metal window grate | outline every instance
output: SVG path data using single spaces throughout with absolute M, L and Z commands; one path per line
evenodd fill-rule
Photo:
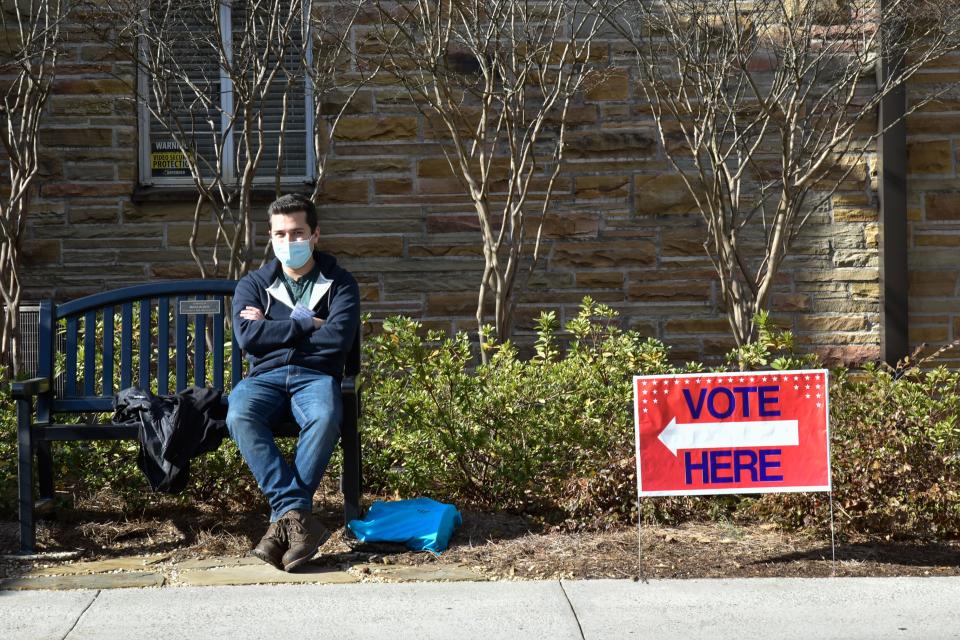
M 39 319 L 40 305 L 35 303 L 21 303 L 19 313 L 20 343 L 21 360 L 23 367 L 22 371 L 28 377 L 34 377 L 38 369 L 38 349 Z

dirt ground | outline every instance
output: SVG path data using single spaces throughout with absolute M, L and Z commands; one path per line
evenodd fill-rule
M 784 576 L 832 576 L 960 575 L 960 542 L 931 542 L 852 539 L 837 544 L 833 562 L 829 537 L 785 532 L 772 525 L 741 526 L 729 523 L 689 523 L 678 527 L 644 526 L 640 532 L 634 526 L 606 532 L 577 533 L 550 531 L 523 517 L 465 511 L 463 526 L 455 533 L 449 549 L 437 558 L 429 553 L 408 551 L 401 545 L 350 545 L 343 539 L 342 507 L 335 499 L 318 505 L 318 516 L 336 532 L 313 563 L 343 569 L 362 562 L 402 565 L 444 564 L 469 567 L 490 579 L 682 578 Z M 0 522 L 0 569 L 0 578 L 14 576 L 37 565 L 167 553 L 173 562 L 217 556 L 244 556 L 265 529 L 266 515 L 262 510 L 227 512 L 204 506 L 152 508 L 133 516 L 95 503 L 62 510 L 40 522 L 37 539 L 41 556 L 31 564 L 8 557 L 17 551 L 17 522 Z

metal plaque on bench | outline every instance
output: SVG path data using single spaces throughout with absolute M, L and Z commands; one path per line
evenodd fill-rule
M 213 300 L 185 300 L 179 301 L 179 307 L 178 311 L 180 315 L 216 315 L 221 313 L 221 307 L 220 300 L 215 299 Z

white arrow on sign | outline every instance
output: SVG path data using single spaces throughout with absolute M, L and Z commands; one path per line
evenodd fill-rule
M 746 422 L 677 423 L 675 416 L 657 438 L 676 456 L 679 449 L 748 448 L 764 446 L 799 446 L 798 420 L 757 421 Z

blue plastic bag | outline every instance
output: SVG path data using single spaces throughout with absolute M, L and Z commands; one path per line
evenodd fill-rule
M 453 505 L 446 504 L 427 498 L 418 498 L 391 502 L 375 501 L 363 520 L 352 520 L 347 525 L 360 542 L 394 542 L 403 543 L 412 550 L 427 550 L 437 554 L 446 549 L 454 529 L 462 524 L 462 516 Z

